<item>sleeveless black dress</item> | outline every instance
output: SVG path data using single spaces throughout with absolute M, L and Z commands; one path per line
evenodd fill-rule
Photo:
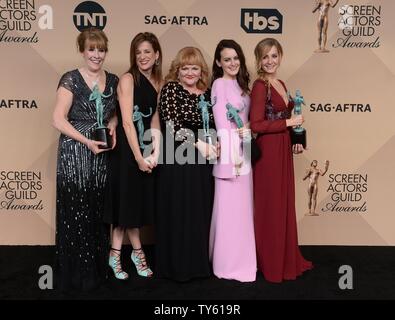
M 140 170 L 128 142 L 122 123 L 122 116 L 118 104 L 117 113 L 118 117 L 117 136 L 117 144 L 114 150 L 110 153 L 109 176 L 109 180 L 104 221 L 115 226 L 119 226 L 129 228 L 139 228 L 145 225 L 153 224 L 155 205 L 155 190 L 156 168 L 150 173 L 146 173 Z M 157 92 L 148 79 L 140 73 L 140 83 L 134 85 L 133 103 L 139 107 L 137 112 L 141 112 L 144 116 L 140 116 L 145 131 L 151 129 L 151 120 L 157 108 Z M 152 147 L 151 141 L 144 138 L 144 142 L 138 141 L 146 146 L 144 149 L 140 148 L 142 154 L 150 154 Z M 136 120 L 134 123 L 138 136 L 138 124 Z
M 109 241 L 109 229 L 103 222 L 103 214 L 105 193 L 107 181 L 107 167 L 109 151 L 96 155 L 83 144 L 62 134 L 59 139 L 57 163 L 56 202 L 56 273 L 57 287 L 62 290 L 89 290 L 98 286 L 102 280 L 106 278 Z M 58 85 L 72 92 L 73 97 L 72 105 L 68 114 L 68 119 L 75 129 L 90 139 L 97 125 L 95 101 L 89 101 L 89 97 L 92 92 L 77 69 L 66 73 L 62 76 Z M 113 74 L 106 72 L 106 83 L 104 93 L 107 97 L 102 98 L 104 109 L 103 118 L 105 125 L 114 113 L 117 102 L 116 90 L 118 83 L 118 77 Z

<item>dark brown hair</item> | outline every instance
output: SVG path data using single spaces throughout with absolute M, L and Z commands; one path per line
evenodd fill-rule
M 140 73 L 137 65 L 136 56 L 136 52 L 140 44 L 145 41 L 149 42 L 152 46 L 155 53 L 159 52 L 159 56 L 154 65 L 153 64 L 152 74 L 155 81 L 158 85 L 162 80 L 162 51 L 159 42 L 158 38 L 152 33 L 148 32 L 138 33 L 133 39 L 130 46 L 130 67 L 128 72 L 132 74 L 136 85 L 140 82 Z
M 244 94 L 249 94 L 249 87 L 250 77 L 246 65 L 246 60 L 242 49 L 238 43 L 233 40 L 223 39 L 218 44 L 216 48 L 214 58 L 212 70 L 212 83 L 218 78 L 223 77 L 224 73 L 222 67 L 218 66 L 216 62 L 220 62 L 221 58 L 221 53 L 224 48 L 234 49 L 239 59 L 240 63 L 240 68 L 236 78 L 238 83 Z

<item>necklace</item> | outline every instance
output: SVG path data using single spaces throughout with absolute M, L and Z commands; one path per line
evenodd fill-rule
M 183 86 L 182 87 L 191 94 L 198 95 L 202 94 L 202 91 L 197 88 L 191 88 Z
M 92 77 L 84 68 L 83 70 L 85 74 L 91 82 L 93 87 L 95 87 L 99 83 L 102 72 L 100 70 L 97 76 L 96 77 Z

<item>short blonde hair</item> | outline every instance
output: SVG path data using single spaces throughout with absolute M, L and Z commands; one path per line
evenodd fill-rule
M 106 53 L 108 50 L 108 39 L 104 32 L 102 30 L 95 28 L 91 27 L 93 28 L 88 28 L 82 31 L 77 38 L 77 47 L 79 51 L 81 53 L 85 51 L 87 43 L 90 47 L 96 47 L 99 49 L 103 49 Z
M 209 74 L 209 70 L 202 53 L 198 48 L 194 47 L 184 47 L 178 52 L 175 58 L 172 62 L 170 67 L 169 72 L 165 79 L 166 82 L 178 80 L 178 75 L 180 68 L 186 65 L 198 65 L 201 69 L 201 77 L 197 84 L 197 88 L 204 91 L 208 88 Z

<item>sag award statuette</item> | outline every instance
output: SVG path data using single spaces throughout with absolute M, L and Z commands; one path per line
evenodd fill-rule
M 243 121 L 238 113 L 242 112 L 244 110 L 245 106 L 241 109 L 239 109 L 235 108 L 232 104 L 228 103 L 227 103 L 225 107 L 227 108 L 226 115 L 227 119 L 235 123 L 238 129 L 245 127 Z M 236 144 L 232 143 L 232 152 L 235 170 L 236 176 L 240 175 L 241 168 L 243 164 L 243 159 L 239 154 L 240 143 L 235 145 Z M 243 142 L 250 142 L 251 138 L 250 137 L 246 139 L 243 139 Z
M 317 23 L 318 33 L 318 48 L 314 51 L 317 53 L 327 53 L 330 51 L 326 49 L 327 37 L 328 23 L 329 19 L 328 15 L 330 7 L 334 8 L 337 4 L 339 0 L 334 3 L 333 4 L 334 0 L 316 0 L 316 4 L 314 9 L 313 9 L 312 13 L 315 13 L 318 9 L 318 19 Z
M 106 143 L 103 145 L 99 145 L 99 149 L 108 149 L 112 147 L 112 139 L 109 133 L 109 129 L 104 126 L 103 120 L 103 116 L 104 108 L 102 100 L 103 96 L 105 98 L 110 97 L 113 93 L 111 87 L 111 92 L 109 95 L 105 95 L 99 91 L 98 83 L 96 83 L 93 88 L 92 92 L 89 97 L 89 101 L 95 101 L 96 105 L 97 127 L 94 133 L 94 140 Z
M 295 127 L 291 130 L 293 131 L 291 135 L 292 144 L 302 144 L 304 149 L 305 147 L 306 149 L 306 130 L 300 125 L 299 125 Z M 294 102 L 294 114 L 297 115 L 301 115 L 302 113 L 302 109 L 301 104 L 305 105 L 304 99 L 302 95 L 301 94 L 300 90 L 296 90 L 296 92 L 295 97 L 290 97 Z
M 236 125 L 239 130 L 241 128 L 245 125 L 239 115 L 239 111 L 240 112 L 245 109 L 244 108 L 240 110 L 235 108 L 232 104 L 228 103 L 227 102 L 226 107 L 227 110 L 226 115 L 228 120 L 231 121 L 235 122 Z
M 247 148 L 247 154 L 251 161 L 251 162 L 255 163 L 261 156 L 261 152 L 258 145 L 257 144 L 255 139 L 250 135 L 243 139 L 244 144 Z M 233 121 L 236 125 L 238 129 L 239 129 L 245 126 L 239 114 L 241 112 L 244 110 L 245 106 L 241 109 L 239 109 L 235 108 L 232 104 L 228 103 L 226 105 L 227 113 L 226 111 L 226 116 L 229 121 Z
M 318 215 L 315 210 L 316 210 L 317 201 L 318 187 L 318 180 L 320 176 L 324 176 L 328 170 L 329 166 L 329 162 L 327 159 L 325 163 L 325 168 L 323 172 L 321 169 L 317 168 L 318 162 L 317 160 L 313 160 L 309 169 L 306 170 L 306 173 L 303 179 L 303 181 L 309 178 L 308 191 L 308 211 L 309 212 L 304 215 L 311 216 L 318 216 Z
M 146 118 L 151 116 L 152 114 L 152 109 L 150 106 L 150 110 L 149 114 L 146 115 L 139 111 L 139 106 L 137 105 L 135 105 L 133 109 L 133 120 L 136 124 L 138 133 L 138 137 L 140 149 L 144 149 L 147 147 L 143 142 L 144 132 L 144 128 L 143 117 Z
M 206 101 L 204 95 L 200 95 L 200 100 L 198 103 L 198 108 L 200 109 L 202 117 L 204 136 L 205 142 L 209 144 L 213 144 L 211 135 L 209 131 L 210 130 L 209 126 L 209 122 L 210 118 L 208 108 L 213 106 L 214 105 Z

